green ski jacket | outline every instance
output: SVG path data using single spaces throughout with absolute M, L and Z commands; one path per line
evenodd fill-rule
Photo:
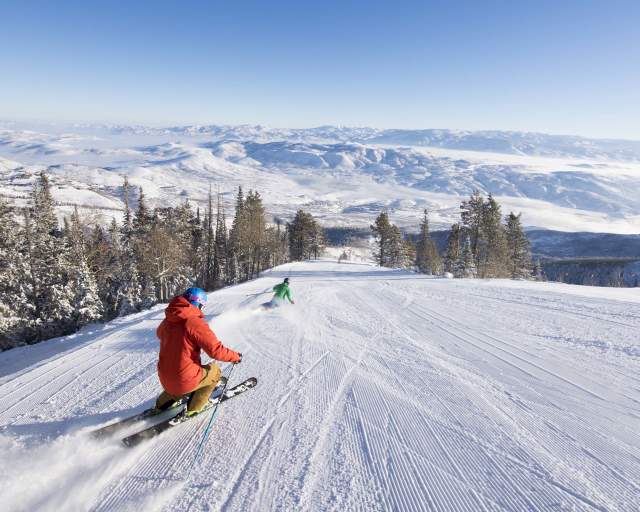
M 273 287 L 273 291 L 275 292 L 275 296 L 279 299 L 284 300 L 285 298 L 292 302 L 291 292 L 289 286 L 285 283 L 281 283 Z

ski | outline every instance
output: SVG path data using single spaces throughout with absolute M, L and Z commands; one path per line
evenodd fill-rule
M 168 412 L 173 411 L 172 417 L 181 412 L 188 397 L 188 395 L 181 398 L 174 406 L 167 409 L 159 411 L 154 407 L 147 409 L 136 414 L 92 431 L 88 434 L 95 439 L 102 439 L 113 435 L 122 430 L 127 428 L 136 423 Z
M 195 418 L 199 418 L 202 414 L 212 409 L 218 404 L 226 401 L 251 389 L 257 385 L 257 380 L 254 376 L 229 389 L 227 389 L 223 395 L 210 400 L 203 410 L 198 414 L 194 416 L 186 416 L 184 406 L 173 416 L 157 424 L 122 439 L 123 444 L 128 447 L 133 447 L 148 439 L 152 438 L 171 428 Z
M 163 416 L 171 418 L 178 414 L 183 410 L 191 395 L 190 393 L 184 395 L 171 406 L 161 410 L 159 410 L 154 407 L 144 410 L 134 415 L 115 422 L 104 427 L 94 430 L 88 434 L 95 439 L 102 439 L 113 435 L 123 430 L 128 428 L 138 422 L 158 416 Z M 221 390 L 220 383 L 211 396 L 216 396 L 220 394 Z

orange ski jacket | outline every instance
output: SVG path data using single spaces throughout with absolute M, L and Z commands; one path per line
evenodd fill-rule
M 197 387 L 204 375 L 200 358 L 201 350 L 217 361 L 237 362 L 241 359 L 238 353 L 223 346 L 204 319 L 204 315 L 199 308 L 190 304 L 184 297 L 178 296 L 173 299 L 165 310 L 165 318 L 161 323 L 156 332 L 160 342 L 160 348 L 158 366 L 158 375 L 163 388 L 172 395 L 179 396 L 192 391 Z

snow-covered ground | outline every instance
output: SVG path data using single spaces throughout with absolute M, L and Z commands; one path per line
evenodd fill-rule
M 384 130 L 326 127 L 304 130 L 279 130 L 256 127 L 192 127 L 157 129 L 136 127 L 75 126 L 24 126 L 0 121 L 0 195 L 24 205 L 36 174 L 46 169 L 53 186 L 53 194 L 63 212 L 70 213 L 75 205 L 104 222 L 121 215 L 123 175 L 134 185 L 143 187 L 151 206 L 179 203 L 187 199 L 204 207 L 209 186 L 221 191 L 228 208 L 232 208 L 237 185 L 259 190 L 271 214 L 289 219 L 302 206 L 327 225 L 349 225 L 368 226 L 382 208 L 387 208 L 393 221 L 402 226 L 417 226 L 423 208 L 429 208 L 433 228 L 447 228 L 459 219 L 459 203 L 476 189 L 497 196 L 505 212 L 522 212 L 525 225 L 568 231 L 640 233 L 640 207 L 637 198 L 640 187 L 640 142 L 595 140 L 564 136 L 502 132 L 456 132 L 445 130 Z
M 321 261 L 283 265 L 253 282 L 211 293 L 207 315 L 222 341 L 246 355 L 231 380 L 257 375 L 259 387 L 222 406 L 202 455 L 194 463 L 194 454 L 208 416 L 183 425 L 133 449 L 89 440 L 86 431 L 149 406 L 160 389 L 155 370 L 158 344 L 154 332 L 163 315 L 161 306 L 72 336 L 0 353 L 0 501 L 3 510 L 153 510 L 294 511 L 392 510 L 491 511 L 558 510 L 638 511 L 640 478 L 640 294 L 634 290 L 575 287 L 551 283 L 438 279 L 366 265 Z M 296 305 L 265 313 L 258 306 L 269 298 L 268 290 L 284 276 L 290 276 Z

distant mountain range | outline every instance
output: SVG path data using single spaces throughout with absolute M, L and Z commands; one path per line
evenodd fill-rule
M 473 131 L 438 129 L 386 129 L 328 126 L 304 129 L 289 129 L 273 128 L 256 125 L 194 125 L 160 128 L 124 125 L 86 125 L 76 124 L 69 127 L 76 130 L 103 131 L 113 134 L 130 135 L 207 137 L 213 140 L 269 142 L 278 141 L 301 142 L 354 142 L 366 144 L 381 144 L 397 146 L 423 146 L 459 150 L 535 156 L 610 159 L 640 162 L 640 141 L 609 139 L 594 139 L 569 135 L 552 135 L 540 133 L 504 131 Z
M 429 208 L 434 227 L 446 227 L 457 219 L 460 200 L 476 190 L 498 196 L 505 212 L 522 211 L 525 226 L 570 231 L 592 231 L 618 233 L 640 233 L 640 142 L 514 132 L 433 130 L 386 130 L 327 126 L 309 129 L 277 129 L 258 126 L 189 126 L 162 128 L 110 125 L 29 125 L 0 122 L 0 194 L 16 202 L 24 201 L 36 173 L 44 169 L 50 174 L 62 213 L 75 204 L 106 218 L 122 209 L 122 176 L 127 175 L 133 185 L 142 186 L 152 204 L 172 204 L 188 199 L 196 204 L 203 204 L 210 184 L 222 192 L 225 202 L 231 206 L 237 185 L 260 190 L 270 213 L 287 219 L 300 207 L 306 208 L 328 225 L 369 225 L 374 214 L 387 207 L 393 221 L 406 226 L 415 225 L 422 209 Z

